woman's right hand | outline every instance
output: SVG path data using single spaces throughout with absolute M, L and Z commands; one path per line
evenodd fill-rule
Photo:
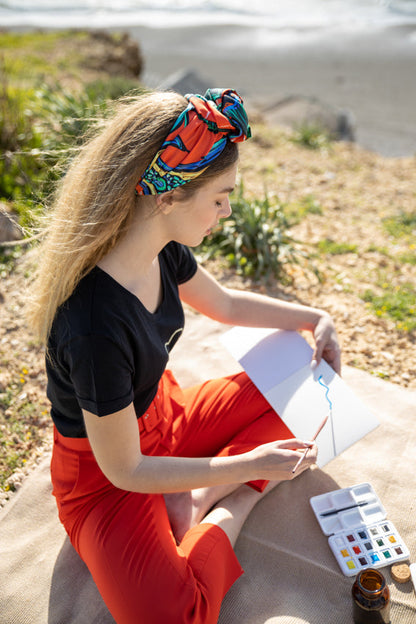
M 292 439 L 275 441 L 261 445 L 248 452 L 255 471 L 255 479 L 280 480 L 290 480 L 297 476 L 307 469 L 316 462 L 317 456 L 317 447 L 315 443 L 294 438 Z M 292 472 L 297 463 L 304 453 L 306 449 L 309 449 L 304 459 L 294 473 Z

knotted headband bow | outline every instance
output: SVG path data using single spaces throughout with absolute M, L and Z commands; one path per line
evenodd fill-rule
M 223 150 L 227 141 L 241 142 L 252 136 L 242 98 L 232 89 L 208 89 L 204 96 L 193 94 L 185 95 L 189 103 L 187 107 L 179 116 L 162 146 L 136 185 L 137 195 L 154 195 L 166 192 L 184 184 L 201 174 L 207 167 Z

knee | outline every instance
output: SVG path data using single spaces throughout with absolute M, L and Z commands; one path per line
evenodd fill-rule
M 159 583 L 155 585 L 154 592 L 137 591 L 127 601 L 124 597 L 118 605 L 112 605 L 111 612 L 117 624 L 137 624 L 137 622 L 146 622 L 146 624 L 194 624 L 216 624 L 218 618 L 220 605 L 209 604 L 210 602 L 198 586 L 188 585 L 177 586 L 173 583 L 165 586 Z

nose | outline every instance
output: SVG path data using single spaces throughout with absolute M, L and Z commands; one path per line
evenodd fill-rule
M 227 198 L 222 204 L 220 212 L 220 218 L 224 218 L 228 217 L 232 214 L 232 210 L 229 198 Z

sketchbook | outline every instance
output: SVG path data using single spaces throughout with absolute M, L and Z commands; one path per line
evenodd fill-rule
M 221 340 L 230 353 L 240 364 L 257 387 L 294 435 L 303 440 L 309 440 L 316 432 L 324 417 L 329 414 L 328 420 L 316 439 L 319 451 L 317 465 L 321 467 L 378 426 L 379 422 L 374 415 L 329 365 L 323 359 L 315 369 L 311 369 L 312 348 L 298 332 L 271 329 L 235 327 L 223 335 Z

